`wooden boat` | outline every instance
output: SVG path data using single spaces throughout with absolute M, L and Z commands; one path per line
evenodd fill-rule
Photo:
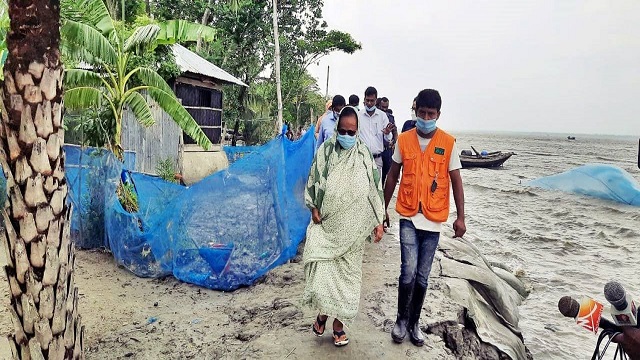
M 460 156 L 461 163 L 463 168 L 472 168 L 476 167 L 483 168 L 493 168 L 502 166 L 511 156 L 516 154 L 512 152 L 507 152 L 497 151 L 488 153 L 484 156 L 479 153 L 472 147 L 474 154 L 467 150 L 462 152 Z
M 567 136 L 567 139 L 570 140 L 576 140 L 575 136 Z

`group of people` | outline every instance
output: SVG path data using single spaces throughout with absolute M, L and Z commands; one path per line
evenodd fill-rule
M 401 261 L 398 289 L 398 308 L 396 322 L 391 335 L 395 343 L 402 343 L 407 336 L 414 345 L 422 347 L 425 338 L 418 325 L 427 288 L 428 276 L 440 236 L 441 224 L 449 219 L 450 193 L 453 189 L 457 215 L 453 225 L 456 237 L 462 237 L 466 230 L 464 214 L 464 194 L 459 170 L 461 166 L 454 138 L 436 125 L 440 117 L 442 100 L 438 91 L 431 89 L 421 90 L 414 101 L 414 119 L 403 127 L 403 131 L 399 136 L 387 98 L 379 98 L 375 87 L 368 87 L 364 93 L 363 109 L 359 108 L 359 97 L 351 95 L 347 106 L 344 96 L 336 95 L 328 106 L 328 111 L 317 126 L 317 149 L 306 187 L 305 201 L 313 216 L 308 227 L 303 258 L 306 282 L 302 302 L 319 312 L 311 330 L 317 337 L 324 334 L 328 318 L 333 317 L 333 339 L 336 346 L 348 345 L 349 339 L 344 328 L 354 320 L 358 311 L 362 278 L 362 261 L 367 238 L 379 243 L 385 232 L 385 224 L 389 224 L 388 208 L 402 171 L 402 176 L 395 208 L 400 216 L 400 239 Z
M 306 129 L 303 128 L 303 126 L 299 126 L 297 130 L 294 131 L 288 123 L 285 123 L 283 131 L 285 136 L 290 140 L 293 141 L 300 139 L 306 132 Z
M 332 100 L 327 103 L 327 112 L 319 118 L 316 127 L 316 137 L 317 139 L 316 148 L 319 149 L 325 141 L 331 138 L 335 131 L 338 115 L 343 108 L 347 106 L 354 108 L 357 112 L 359 117 L 366 119 L 365 126 L 360 129 L 359 134 L 360 139 L 367 145 L 371 152 L 384 180 L 391 166 L 391 157 L 394 145 L 397 140 L 398 134 L 393 112 L 389 107 L 389 100 L 385 97 L 378 98 L 377 90 L 373 87 L 370 87 L 365 90 L 364 103 L 364 109 L 360 110 L 359 102 L 360 100 L 358 96 L 354 94 L 349 97 L 349 101 L 348 106 L 345 99 L 342 95 L 335 95 Z

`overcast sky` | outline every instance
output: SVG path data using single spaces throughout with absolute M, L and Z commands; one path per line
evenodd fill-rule
M 376 86 L 380 96 L 388 97 L 397 120 L 401 123 L 410 116 L 410 105 L 417 92 L 424 88 L 435 88 L 441 92 L 443 104 L 439 126 L 449 131 L 483 130 L 640 135 L 640 0 L 592 1 L 548 0 L 443 1 L 418 0 L 325 0 L 324 16 L 330 28 L 349 32 L 364 48 L 352 55 L 332 54 L 322 59 L 319 65 L 310 67 L 311 73 L 318 78 L 323 94 L 325 90 L 327 65 L 331 67 L 329 93 L 347 96 L 354 93 L 363 98 L 364 89 L 369 85 Z

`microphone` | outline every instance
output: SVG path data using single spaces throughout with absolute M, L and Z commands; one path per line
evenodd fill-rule
M 602 317 L 603 305 L 600 303 L 588 297 L 583 298 L 580 304 L 574 299 L 569 296 L 563 296 L 558 303 L 558 310 L 566 317 L 574 318 L 577 324 L 590 331 L 596 334 L 599 328 L 616 332 L 620 332 L 622 328 Z
M 638 324 L 637 319 L 638 311 L 635 303 L 631 297 L 627 295 L 623 287 L 619 282 L 611 281 L 604 286 L 604 293 L 605 297 L 612 306 L 610 311 L 616 325 L 623 326 L 635 326 Z

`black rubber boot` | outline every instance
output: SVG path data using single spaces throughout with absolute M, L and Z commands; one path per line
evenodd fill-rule
M 411 299 L 412 292 L 413 288 L 413 284 L 405 285 L 399 283 L 398 296 L 398 310 L 396 322 L 391 334 L 393 341 L 397 343 L 402 343 L 406 336 L 407 331 L 407 327 L 409 320 L 409 310 Z
M 425 338 L 420 328 L 419 323 L 420 317 L 425 296 L 427 288 L 420 285 L 416 284 L 413 293 L 412 299 L 410 307 L 409 322 L 408 330 L 411 342 L 416 346 L 423 346 Z

